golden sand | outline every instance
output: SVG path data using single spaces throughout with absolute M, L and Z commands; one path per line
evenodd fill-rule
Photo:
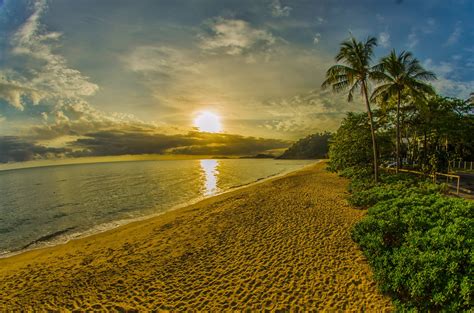
M 145 311 L 152 309 L 181 311 L 186 309 L 211 311 L 234 310 L 308 310 L 312 309 L 336 311 L 391 311 L 390 300 L 378 292 L 365 259 L 350 237 L 350 228 L 363 216 L 364 212 L 350 207 L 345 202 L 347 181 L 324 170 L 325 164 L 318 164 L 300 171 L 205 200 L 194 205 L 147 220 L 130 224 L 110 231 L 50 248 L 33 251 L 0 260 L 0 310 L 113 310 L 134 309 Z

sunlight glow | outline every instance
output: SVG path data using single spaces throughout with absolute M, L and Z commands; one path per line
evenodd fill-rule
M 222 131 L 222 127 L 219 116 L 211 112 L 207 111 L 203 111 L 198 115 L 194 121 L 194 125 L 202 132 L 218 133 Z
M 200 163 L 202 169 L 204 173 L 204 195 L 207 196 L 215 194 L 218 190 L 217 183 L 217 177 L 219 173 L 218 169 L 217 168 L 219 164 L 218 160 L 207 159 L 205 160 L 201 160 Z

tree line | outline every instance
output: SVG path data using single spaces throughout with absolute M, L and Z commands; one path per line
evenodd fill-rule
M 407 166 L 425 171 L 433 171 L 446 170 L 450 160 L 461 158 L 470 159 L 474 158 L 474 108 L 472 97 L 467 100 L 443 97 L 437 94 L 429 82 L 437 79 L 435 74 L 423 68 L 420 62 L 411 52 L 405 51 L 398 53 L 394 50 L 374 64 L 374 49 L 377 45 L 376 37 L 368 37 L 366 41 L 359 41 L 352 37 L 343 41 L 335 58 L 337 64 L 328 68 L 322 88 L 331 88 L 335 92 L 347 92 L 347 101 L 352 101 L 356 92 L 360 92 L 365 104 L 366 114 L 349 113 L 332 139 L 330 150 L 331 164 L 334 170 L 339 170 L 352 166 L 362 166 L 371 165 L 375 183 L 377 182 L 380 162 L 388 163 L 393 162 L 397 173 L 402 166 Z

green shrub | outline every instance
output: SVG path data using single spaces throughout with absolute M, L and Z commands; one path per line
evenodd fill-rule
M 381 201 L 403 196 L 408 193 L 416 193 L 422 195 L 444 192 L 447 187 L 443 184 L 440 185 L 432 183 L 430 179 L 425 178 L 403 173 L 399 174 L 381 174 L 379 183 L 375 184 L 371 176 L 371 170 L 366 168 L 354 167 L 349 167 L 339 172 L 340 176 L 351 179 L 348 189 L 351 194 L 348 200 L 351 205 L 362 208 L 367 208 Z
M 338 174 L 343 177 L 348 178 L 355 180 L 370 180 L 372 176 L 372 170 L 368 168 L 354 167 L 349 167 L 342 170 Z
M 354 193 L 348 198 L 348 202 L 355 207 L 364 208 L 370 207 L 380 201 L 391 199 L 399 196 L 404 192 L 398 189 L 391 189 L 386 186 L 381 185 L 379 186 L 375 186 L 369 189 L 361 190 Z
M 382 194 L 388 192 L 388 188 L 377 190 L 375 186 L 372 191 L 379 202 L 369 209 L 367 214 L 353 229 L 352 237 L 359 244 L 373 269 L 375 278 L 379 283 L 382 290 L 392 295 L 399 310 L 459 312 L 471 310 L 474 305 L 474 203 L 464 200 L 445 197 L 433 190 L 433 184 L 423 183 L 403 190 L 403 183 L 393 190 L 389 197 Z
M 381 183 L 375 185 L 372 180 L 364 178 L 364 176 L 353 175 L 353 178 L 349 186 L 349 191 L 352 193 L 348 200 L 351 205 L 362 208 L 367 208 L 381 201 L 403 196 L 408 193 L 427 194 L 438 192 L 443 188 L 428 181 L 410 175 L 402 174 L 397 175 L 383 175 L 380 177 Z

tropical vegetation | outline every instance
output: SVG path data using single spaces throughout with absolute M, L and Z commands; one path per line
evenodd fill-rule
M 382 58 L 375 75 L 379 81 L 384 82 L 376 88 L 372 94 L 371 99 L 379 100 L 382 105 L 388 103 L 389 98 L 394 98 L 396 102 L 396 173 L 399 173 L 400 163 L 400 108 L 402 99 L 402 95 L 406 98 L 419 99 L 423 100 L 428 95 L 434 94 L 434 89 L 429 85 L 423 83 L 423 80 L 433 80 L 437 78 L 434 73 L 427 71 L 421 66 L 419 61 L 410 52 L 402 51 L 398 56 L 394 50 L 387 56 Z
M 366 113 L 349 112 L 329 142 L 329 170 L 337 171 L 340 175 L 350 178 L 348 202 L 355 207 L 368 210 L 363 219 L 353 228 L 352 237 L 358 243 L 372 268 L 379 288 L 392 297 L 398 311 L 429 312 L 472 312 L 474 302 L 474 201 L 447 196 L 448 185 L 434 183 L 429 176 L 415 176 L 402 173 L 384 172 L 378 173 L 378 164 L 389 167 L 395 166 L 396 172 L 402 166 L 428 174 L 441 171 L 448 172 L 450 160 L 474 160 L 474 105 L 472 97 L 466 100 L 439 96 L 428 82 L 436 78 L 434 74 L 425 70 L 410 52 L 403 51 L 397 54 L 394 50 L 374 66 L 370 62 L 376 41 L 372 38 L 363 43 L 353 38 L 341 44 L 341 49 L 336 58 L 337 62 L 343 61 L 346 65 L 335 65 L 329 69 L 323 87 L 331 86 L 336 92 L 347 90 L 351 101 L 354 89 L 361 88 L 362 98 L 366 105 Z
M 424 69 L 411 52 L 403 51 L 398 54 L 393 49 L 387 57 L 382 57 L 377 64 L 371 64 L 374 48 L 378 42 L 371 36 L 364 42 L 359 42 L 353 37 L 342 43 L 340 50 L 336 56 L 336 61 L 344 64 L 337 64 L 329 68 L 322 88 L 330 87 L 336 92 L 348 91 L 348 101 L 353 101 L 355 90 L 360 90 L 367 111 L 366 118 L 357 113 L 349 113 L 332 139 L 334 143 L 330 148 L 331 165 L 334 170 L 339 170 L 356 165 L 371 167 L 375 182 L 377 182 L 379 166 L 393 164 L 397 170 L 402 164 L 407 167 L 425 172 L 447 171 L 449 161 L 460 160 L 474 160 L 474 101 L 439 96 L 428 82 L 437 78 L 433 73 Z M 367 156 L 370 147 L 370 160 Z M 370 141 L 367 140 L 367 129 Z

